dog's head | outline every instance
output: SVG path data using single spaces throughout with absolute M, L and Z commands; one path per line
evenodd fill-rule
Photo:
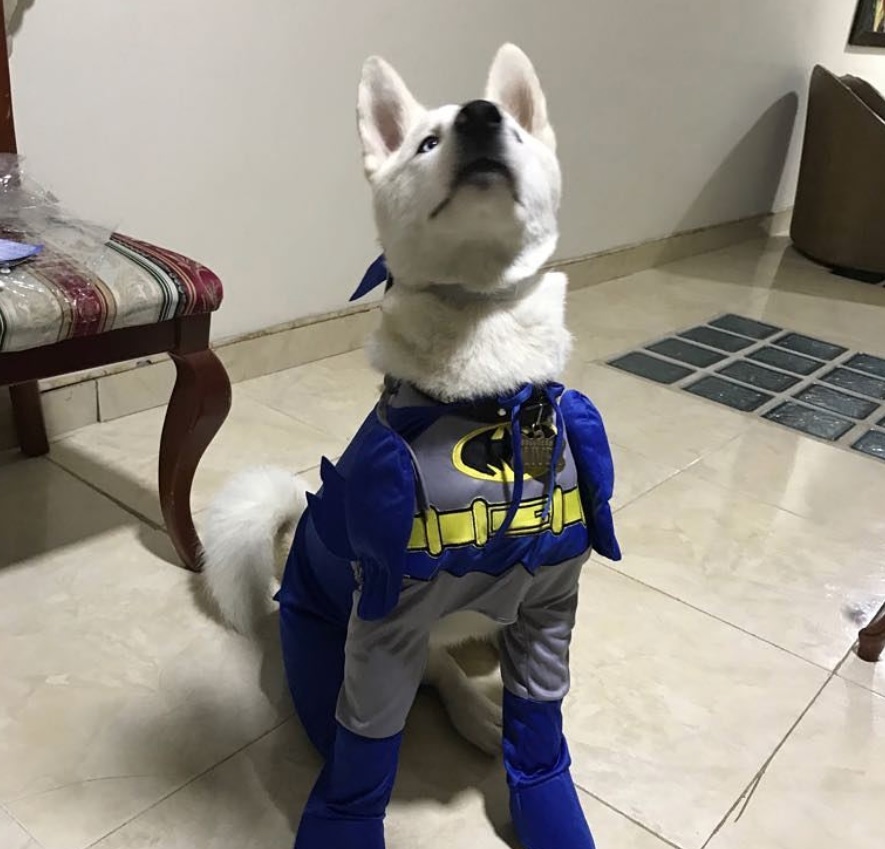
M 499 50 L 491 67 L 484 99 L 429 110 L 420 105 L 391 66 L 377 56 L 364 64 L 358 99 L 358 122 L 365 170 L 372 188 L 377 229 L 388 263 L 399 284 L 458 284 L 478 291 L 505 288 L 537 272 L 555 249 L 562 178 L 555 152 L 555 137 L 547 116 L 546 100 L 531 62 L 519 48 L 507 44 Z

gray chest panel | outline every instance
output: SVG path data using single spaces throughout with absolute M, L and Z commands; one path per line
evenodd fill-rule
M 497 423 L 477 421 L 461 415 L 444 415 L 410 443 L 424 495 L 428 505 L 441 512 L 463 510 L 479 499 L 491 505 L 510 505 L 514 483 L 510 417 L 504 414 Z M 524 476 L 522 501 L 530 501 L 543 498 L 547 491 L 549 468 L 537 466 Z M 567 440 L 556 471 L 556 486 L 564 490 L 574 489 L 577 484 L 577 474 Z M 410 387 L 402 387 L 392 401 L 392 406 L 429 406 L 433 404 Z M 529 437 L 523 436 L 523 456 L 528 458 Z

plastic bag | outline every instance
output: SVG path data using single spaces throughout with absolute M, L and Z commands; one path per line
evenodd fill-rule
M 7 264 L 2 279 L 8 289 L 16 279 L 23 283 L 25 275 L 20 274 L 31 261 L 39 261 L 42 267 L 55 263 L 74 264 L 89 269 L 94 268 L 107 248 L 107 242 L 113 232 L 112 228 L 85 221 L 63 208 L 55 196 L 30 178 L 23 170 L 23 158 L 10 154 L 1 154 L 0 159 L 0 239 L 43 247 L 34 260 L 28 259 Z
M 83 220 L 63 208 L 57 198 L 24 173 L 21 158 L 14 155 L 0 155 L 0 239 L 4 261 L 0 263 L 0 351 L 20 350 L 52 343 L 74 335 L 87 335 L 106 325 L 109 319 L 108 299 L 100 284 L 106 257 L 111 251 L 107 244 L 114 229 Z

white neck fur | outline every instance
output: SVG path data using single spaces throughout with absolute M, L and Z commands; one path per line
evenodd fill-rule
M 479 399 L 508 393 L 527 383 L 540 384 L 561 379 L 573 340 L 563 324 L 567 278 L 562 272 L 540 273 L 518 285 L 512 297 L 501 295 L 483 298 L 460 298 L 446 294 L 445 287 L 418 288 L 397 282 L 383 298 L 381 326 L 369 343 L 369 357 L 374 367 L 386 375 L 408 382 L 440 401 Z

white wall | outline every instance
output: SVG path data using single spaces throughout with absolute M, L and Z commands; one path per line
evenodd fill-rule
M 434 3 L 397 0 L 252 0 L 32 0 L 15 35 L 12 61 L 20 147 L 30 158 L 32 173 L 81 213 L 200 258 L 223 275 L 228 298 L 216 323 L 216 336 L 228 336 L 342 306 L 375 250 L 367 191 L 362 182 L 354 126 L 354 96 L 361 60 L 373 51 L 388 56 L 427 103 L 478 96 L 488 63 L 500 41 L 515 40 L 531 54 L 542 76 L 559 136 L 567 183 L 560 256 L 575 256 L 789 205 L 794 185 L 807 79 L 815 61 L 839 72 L 853 70 L 885 89 L 885 51 L 846 52 L 845 43 L 856 0 L 630 2 L 626 0 L 450 0 Z

